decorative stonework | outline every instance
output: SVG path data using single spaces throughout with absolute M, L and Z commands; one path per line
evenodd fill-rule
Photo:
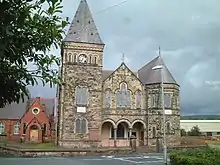
M 88 41 L 76 42 L 74 36 L 71 32 L 77 31 L 77 35 L 82 37 L 81 39 L 86 39 L 85 35 L 81 34 L 82 30 L 81 25 L 77 26 L 77 20 L 75 20 L 67 36 L 68 42 L 63 42 L 62 49 L 62 62 L 61 75 L 63 83 L 59 88 L 58 123 L 58 145 L 66 147 L 74 147 L 81 148 L 95 146 L 106 146 L 110 147 L 115 146 L 128 146 L 129 137 L 136 136 L 138 145 L 155 145 L 156 138 L 161 138 L 163 131 L 163 115 L 161 103 L 161 87 L 160 72 L 156 71 L 152 71 L 152 67 L 156 65 L 165 65 L 161 57 L 157 57 L 134 74 L 123 62 L 115 71 L 105 71 L 102 69 L 103 61 L 103 54 L 104 44 L 101 42 L 95 44 L 91 41 L 101 41 L 98 33 L 95 35 L 99 38 L 94 39 L 92 35 Z M 178 139 L 180 136 L 180 116 L 179 93 L 179 87 L 174 79 L 166 67 L 164 67 L 166 81 L 164 85 L 165 103 L 165 110 L 170 113 L 166 115 L 167 128 L 169 124 L 168 140 L 168 144 L 171 145 L 179 143 Z M 76 127 L 76 123 L 77 119 L 85 119 L 87 124 L 83 126 Z M 81 4 L 80 13 L 89 13 L 88 6 L 81 7 L 88 4 Z M 87 89 L 88 94 L 85 94 L 85 90 L 78 90 L 77 86 Z M 85 130 L 85 126 L 87 131 L 80 131 L 83 133 L 76 133 L 76 129 Z M 85 97 L 88 98 L 88 103 L 85 104 Z M 77 111 L 83 106 L 86 111 L 83 110 Z M 76 17 L 83 18 L 78 13 Z M 88 29 L 97 31 L 97 29 Z M 81 57 L 82 53 L 85 57 Z M 78 29 L 73 29 L 75 27 Z

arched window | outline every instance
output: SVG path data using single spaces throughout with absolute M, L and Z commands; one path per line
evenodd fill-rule
M 97 64 L 97 57 L 94 57 L 94 64 Z
M 27 124 L 25 123 L 23 123 L 23 134 L 26 134 Z
M 77 56 L 78 55 L 74 54 L 74 62 L 77 62 Z
M 75 90 L 75 94 L 76 106 L 87 106 L 88 104 L 89 95 L 88 88 L 86 87 L 81 87 L 77 86 Z
M 84 118 L 78 118 L 77 120 L 76 118 L 75 125 L 75 133 L 86 134 L 87 132 L 87 120 Z
M 15 136 L 17 134 L 19 134 L 19 130 L 20 124 L 21 123 L 17 122 L 14 124 L 14 132 Z
M 171 126 L 169 122 L 167 122 L 166 127 L 168 135 L 169 134 L 171 133 Z
M 43 125 L 43 127 L 42 134 L 45 135 L 47 135 L 47 126 L 45 122 Z
M 125 136 L 125 130 L 124 126 L 120 123 L 119 122 L 117 129 L 117 138 L 124 138 Z
M 111 95 L 110 90 L 106 90 L 105 99 L 105 106 L 106 108 L 110 108 L 111 102 Z
M 0 122 L 0 134 L 3 134 L 4 132 L 4 127 L 5 129 L 4 123 Z
M 131 106 L 131 101 L 132 103 L 131 97 L 132 99 L 132 95 L 131 91 L 127 90 L 127 86 L 124 82 L 123 84 L 122 82 L 120 90 L 116 91 L 115 95 L 116 99 L 116 107 L 119 108 L 130 108 Z
M 171 108 L 171 93 L 165 93 L 164 96 L 164 106 L 167 108 Z
M 68 55 L 68 62 L 71 62 L 72 60 L 72 54 L 70 52 Z
M 80 119 L 76 119 L 75 124 L 75 133 L 80 133 L 80 123 L 81 123 Z
M 153 138 L 156 138 L 156 128 L 154 127 L 153 126 L 152 133 Z
M 142 97 L 141 99 L 142 96 L 140 91 L 139 90 L 136 94 L 136 109 L 141 109 L 141 107 Z
M 91 65 L 92 61 L 92 56 L 90 56 L 89 58 L 89 62 Z
M 151 97 L 151 107 L 155 108 L 159 107 L 159 103 L 161 95 L 157 94 L 152 94 Z

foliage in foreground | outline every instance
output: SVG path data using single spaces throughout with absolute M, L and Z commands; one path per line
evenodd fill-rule
M 2 107 L 13 102 L 19 102 L 21 98 L 24 100 L 24 95 L 28 96 L 27 86 L 30 85 L 35 86 L 40 79 L 43 83 L 43 84 L 48 83 L 51 85 L 59 83 L 58 75 L 58 71 L 51 68 L 54 64 L 59 66 L 59 58 L 53 55 L 48 54 L 52 46 L 59 48 L 63 37 L 63 29 L 67 24 L 69 20 L 65 20 L 58 14 L 62 13 L 62 6 L 61 4 L 62 0 L 0 0 L 0 92 L 0 107 Z M 31 71 L 28 66 L 30 63 L 35 66 Z
M 207 148 L 201 149 L 202 148 L 198 149 L 188 149 L 172 151 L 170 155 L 171 165 L 220 165 L 220 153 L 219 151 Z

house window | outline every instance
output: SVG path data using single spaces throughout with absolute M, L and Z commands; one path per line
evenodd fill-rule
M 19 131 L 20 123 L 18 122 L 14 124 L 14 134 L 19 134 Z
M 141 96 L 142 98 L 141 93 L 139 90 L 136 94 L 136 109 L 141 109 L 141 103 L 142 99 Z
M 94 64 L 97 64 L 97 59 L 98 58 L 94 57 Z
M 27 127 L 25 122 L 24 124 L 23 122 L 23 134 L 26 134 L 26 127 Z
M 77 86 L 75 91 L 76 105 L 77 106 L 87 106 L 88 104 L 89 94 L 88 89 L 87 87 L 83 87 Z
M 78 118 L 77 120 L 76 118 L 75 125 L 75 133 L 86 134 L 87 132 L 87 120 L 83 118 L 81 119 L 82 118 Z
M 130 108 L 131 106 L 131 95 L 132 95 L 131 91 L 127 90 L 127 87 L 125 83 L 122 83 L 121 85 L 121 89 L 116 92 L 116 107 L 119 108 L 124 108 L 122 107 L 126 108 Z
M 110 108 L 111 102 L 111 95 L 110 90 L 106 90 L 105 100 L 105 104 L 106 108 Z
M 171 93 L 165 93 L 164 96 L 164 106 L 167 108 L 171 108 L 171 102 L 172 104 L 171 99 Z
M 212 132 L 206 132 L 207 137 L 208 136 L 212 136 Z
M 3 134 L 4 132 L 4 127 L 5 129 L 4 123 L 0 122 L 0 134 Z

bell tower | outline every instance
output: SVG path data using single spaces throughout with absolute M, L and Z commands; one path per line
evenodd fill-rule
M 66 37 L 63 41 L 61 54 L 62 56 L 62 60 L 61 75 L 63 83 L 59 88 L 58 119 L 57 137 L 58 145 L 65 147 L 77 147 L 81 148 L 85 147 L 89 147 L 100 144 L 101 128 L 101 120 L 102 74 L 102 64 L 104 44 L 100 37 L 86 0 L 81 0 Z

